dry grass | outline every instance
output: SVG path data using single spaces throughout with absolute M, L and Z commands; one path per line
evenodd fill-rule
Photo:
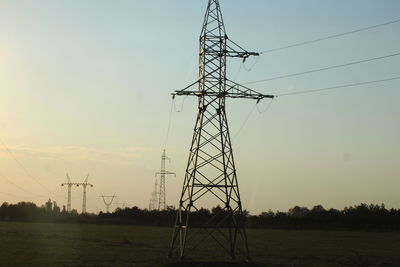
M 110 225 L 23 223 L 0 222 L 0 266 L 57 266 L 80 267 L 97 266 L 101 267 L 114 266 L 252 266 L 241 262 L 232 262 L 226 257 L 209 256 L 209 253 L 200 253 L 184 262 L 178 262 L 166 259 L 172 229 L 157 227 L 124 226 Z M 248 233 L 252 256 L 256 266 L 385 266 L 400 266 L 400 232 L 358 232 L 336 231 L 305 231 L 283 230 L 249 230 Z M 206 248 L 210 252 L 219 250 L 211 243 Z

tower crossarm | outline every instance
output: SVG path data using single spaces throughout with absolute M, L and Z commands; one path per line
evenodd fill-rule
M 258 56 L 261 54 L 257 52 L 250 52 L 246 50 L 231 40 L 226 36 L 225 35 L 226 41 L 226 50 L 224 51 L 227 57 L 234 57 L 243 58 L 243 62 L 250 56 Z
M 198 92 L 200 91 L 195 91 L 187 90 L 190 88 L 195 85 L 198 85 L 200 81 L 201 80 L 198 80 L 196 81 L 184 88 L 180 90 L 176 90 L 172 93 L 170 94 L 174 97 L 173 98 L 177 95 L 179 96 L 184 95 L 197 95 L 193 93 Z
M 61 186 L 67 185 L 71 186 L 74 185 L 78 186 L 82 184 L 80 183 L 68 182 L 70 183 L 62 183 Z
M 244 61 L 250 56 L 260 56 L 260 52 L 250 52 L 246 50 L 239 45 L 228 38 L 227 35 L 223 36 L 220 36 L 208 33 L 203 38 L 206 40 L 214 42 L 222 42 L 226 43 L 226 47 L 222 50 L 217 47 L 207 47 L 200 53 L 205 53 L 209 55 L 221 56 L 223 55 L 229 57 L 243 58 L 243 62 Z
M 260 93 L 249 88 L 245 86 L 239 84 L 228 79 L 226 81 L 226 90 L 225 95 L 226 97 L 235 98 L 243 98 L 260 100 L 264 98 L 274 98 L 274 95 L 264 94 Z
M 88 183 L 76 183 L 77 185 L 81 185 L 85 187 L 88 186 L 92 187 L 95 185 Z
M 200 91 L 186 90 L 200 81 L 197 81 L 189 86 L 181 90 L 177 90 L 171 95 L 186 96 L 196 96 L 200 97 L 205 96 L 224 97 L 235 98 L 242 98 L 260 100 L 264 98 L 274 98 L 274 95 L 264 94 L 260 93 L 249 88 L 227 79 L 226 82 L 226 90 L 221 92 L 209 91 Z

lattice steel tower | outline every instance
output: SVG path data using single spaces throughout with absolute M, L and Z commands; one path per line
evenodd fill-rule
M 82 185 L 83 189 L 83 197 L 82 210 L 82 214 L 85 214 L 87 212 L 86 209 L 87 200 L 86 195 L 86 188 L 87 186 L 92 187 L 93 187 L 93 184 L 88 183 L 89 174 L 88 174 L 85 179 L 83 183 L 79 183 L 79 185 Z
M 102 197 L 104 203 L 106 207 L 106 213 L 109 213 L 109 209 L 113 202 L 113 201 L 116 197 L 116 195 L 115 194 L 111 196 L 112 195 L 105 195 L 101 194 L 100 197 Z
M 245 228 L 245 220 L 242 208 L 227 119 L 225 111 L 225 101 L 226 97 L 254 99 L 258 101 L 264 98 L 273 98 L 273 96 L 261 94 L 238 84 L 226 78 L 226 63 L 227 57 L 235 57 L 245 59 L 250 56 L 256 56 L 260 54 L 253 52 L 248 52 L 230 40 L 226 33 L 218 0 L 209 0 L 200 37 L 199 70 L 199 80 L 179 91 L 175 91 L 174 95 L 189 95 L 198 97 L 198 113 L 196 121 L 181 195 L 169 252 L 170 257 L 177 254 L 181 259 L 195 249 L 199 249 L 207 238 L 214 240 L 232 259 L 239 253 L 250 259 Z M 190 211 L 198 211 L 204 204 L 208 204 L 212 201 L 220 205 L 221 209 L 215 209 L 209 220 L 201 224 L 199 228 L 190 228 Z M 194 91 L 188 90 L 193 86 L 198 84 L 198 89 Z
M 68 187 L 67 204 L 67 212 L 70 213 L 71 211 L 71 190 L 73 185 L 78 186 L 79 186 L 79 183 L 71 182 L 71 180 L 68 174 L 68 172 L 66 175 L 67 179 L 67 183 L 62 183 L 61 186 L 67 185 L 66 186 Z
M 161 170 L 155 174 L 157 178 L 157 175 L 160 175 L 160 185 L 158 199 L 158 210 L 164 210 L 167 208 L 166 201 L 165 183 L 165 179 L 166 175 L 176 175 L 174 174 L 176 173 L 165 170 L 165 162 L 166 160 L 170 160 L 171 159 L 167 157 L 164 149 L 162 154 L 161 161 Z
M 154 191 L 152 192 L 150 201 L 149 206 L 149 210 L 156 210 L 157 208 L 158 191 L 157 187 L 158 189 L 157 177 L 155 177 Z

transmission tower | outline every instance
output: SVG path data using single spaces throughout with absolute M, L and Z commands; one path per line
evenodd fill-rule
M 88 180 L 89 174 L 88 174 L 83 183 L 78 183 L 78 187 L 80 185 L 82 185 L 83 189 L 83 199 L 82 210 L 82 214 L 85 214 L 86 212 L 86 187 L 88 186 L 93 187 L 93 184 L 88 183 Z
M 71 211 L 71 189 L 73 185 L 79 186 L 79 183 L 77 183 L 71 182 L 71 180 L 68 174 L 68 172 L 66 175 L 67 179 L 67 183 L 62 183 L 61 186 L 67 185 L 68 187 L 67 204 L 67 212 L 70 213 Z
M 177 254 L 181 259 L 203 245 L 207 239 L 213 240 L 233 259 L 237 254 L 241 254 L 250 260 L 249 252 L 245 227 L 245 216 L 243 212 L 233 155 L 231 141 L 225 108 L 225 98 L 244 98 L 259 101 L 264 98 L 273 98 L 273 96 L 261 94 L 230 80 L 226 76 L 226 63 L 227 57 L 235 57 L 244 60 L 250 56 L 258 56 L 258 53 L 246 51 L 229 39 L 226 33 L 218 0 L 209 0 L 200 37 L 199 80 L 181 90 L 175 91 L 174 95 L 196 96 L 198 100 L 198 113 L 194 129 L 193 137 L 189 153 L 185 176 L 170 247 L 169 256 L 171 257 Z M 198 211 L 202 204 L 208 204 L 212 202 L 221 206 L 211 214 L 210 219 L 198 228 L 190 228 L 190 211 Z M 191 91 L 190 88 L 195 85 L 199 85 L 197 90 Z
M 176 176 L 177 175 L 173 172 L 167 171 L 165 169 L 165 162 L 166 160 L 170 161 L 170 158 L 167 157 L 164 149 L 162 154 L 161 161 L 161 171 L 156 173 L 155 176 L 160 175 L 160 185 L 158 203 L 158 210 L 165 210 L 167 206 L 166 205 L 166 200 L 165 183 L 165 179 L 166 175 L 172 175 Z
M 157 189 L 158 185 L 157 181 L 157 177 L 155 177 L 155 181 L 154 190 L 151 195 L 151 197 L 149 205 L 149 210 L 153 210 L 157 209 L 157 194 L 158 196 Z
M 99 196 L 102 197 L 104 203 L 106 207 L 106 212 L 109 213 L 109 208 L 112 204 L 114 199 L 116 196 L 115 194 L 111 196 L 110 195 L 106 196 L 102 194 Z

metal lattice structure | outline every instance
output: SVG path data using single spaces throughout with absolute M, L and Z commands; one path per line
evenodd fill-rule
M 155 177 L 154 191 L 152 192 L 150 201 L 149 206 L 149 210 L 156 210 L 157 208 L 157 200 L 158 192 L 157 190 L 158 186 L 157 177 Z
M 89 173 L 86 177 L 83 183 L 81 183 L 71 182 L 71 180 L 68 174 L 69 173 L 66 174 L 67 178 L 67 183 L 64 183 L 60 185 L 62 186 L 67 185 L 68 187 L 67 207 L 67 212 L 71 212 L 71 190 L 73 185 L 77 186 L 78 188 L 81 184 L 83 188 L 83 197 L 82 210 L 82 214 L 85 214 L 86 212 L 86 202 L 87 204 L 86 195 L 86 187 L 88 186 L 93 187 L 93 184 L 88 183 L 88 181 Z
M 244 60 L 250 56 L 258 56 L 258 53 L 246 51 L 229 39 L 226 33 L 218 0 L 209 0 L 200 37 L 199 80 L 179 91 L 175 91 L 172 95 L 189 95 L 198 97 L 198 113 L 196 121 L 181 195 L 168 256 L 172 257 L 177 254 L 181 259 L 195 250 L 200 249 L 207 239 L 213 240 L 233 259 L 238 254 L 243 254 L 249 261 L 250 257 L 245 228 L 245 218 L 242 208 L 229 130 L 225 108 L 225 98 L 240 98 L 253 99 L 258 101 L 264 98 L 273 98 L 273 96 L 261 94 L 227 79 L 226 74 L 226 63 L 228 57 L 235 57 Z M 199 223 L 190 221 L 191 211 L 199 211 L 207 201 L 213 201 L 221 207 L 214 210 L 209 219 L 196 227 L 190 228 L 190 224 Z M 194 91 L 189 90 L 193 85 L 198 85 L 198 89 Z
M 67 202 L 67 212 L 70 213 L 71 211 L 71 194 L 72 186 L 74 185 L 78 186 L 79 184 L 80 183 L 71 182 L 71 180 L 68 174 L 68 172 L 66 175 L 67 179 L 67 183 L 62 183 L 61 186 L 65 186 L 66 185 L 68 189 Z
M 162 154 L 161 161 L 161 170 L 155 174 L 157 178 L 157 175 L 160 175 L 160 186 L 158 194 L 158 210 L 164 210 L 167 208 L 166 201 L 165 181 L 165 177 L 168 175 L 177 175 L 173 172 L 167 171 L 165 168 L 165 161 L 168 160 L 170 161 L 170 158 L 167 157 L 164 149 Z
M 105 195 L 101 194 L 100 197 L 102 197 L 104 203 L 106 207 L 106 213 L 109 213 L 109 209 L 113 202 L 113 201 L 116 197 L 115 193 L 114 195 Z
M 88 174 L 83 183 L 79 183 L 79 185 L 82 185 L 83 189 L 83 199 L 82 210 L 82 214 L 85 214 L 87 212 L 86 207 L 87 202 L 86 197 L 86 190 L 87 186 L 92 187 L 93 187 L 93 184 L 88 183 L 89 174 Z

